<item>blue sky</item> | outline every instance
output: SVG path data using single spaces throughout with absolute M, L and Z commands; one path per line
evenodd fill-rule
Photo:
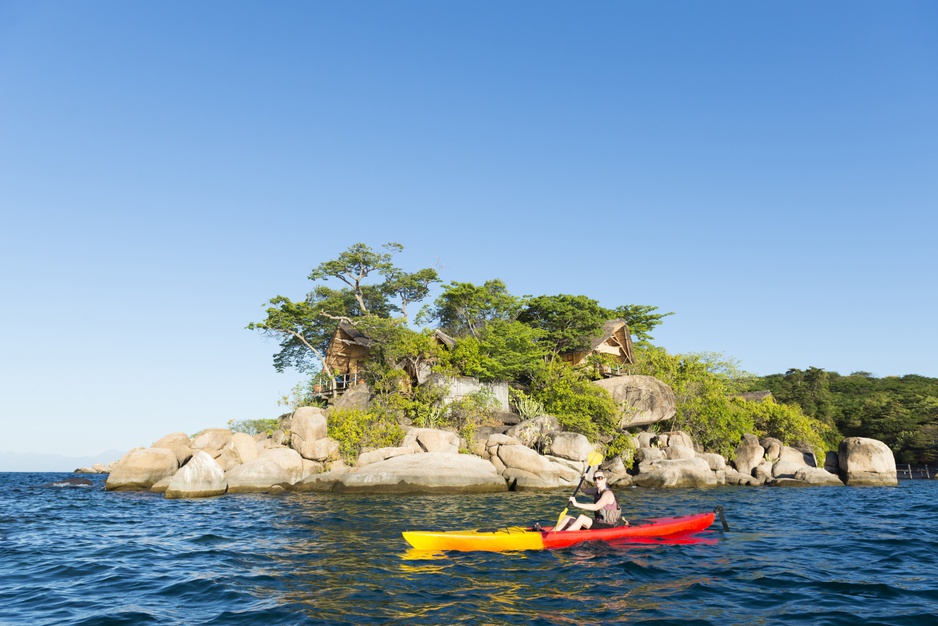
M 720 351 L 758 375 L 814 366 L 840 372 L 937 376 L 935 238 L 938 191 L 938 5 L 932 2 L 331 2 L 0 2 L 0 347 L 0 451 L 40 451 L 77 456 L 147 445 L 166 434 L 281 413 L 276 400 L 301 378 L 295 373 L 276 374 L 270 362 L 277 345 L 243 328 L 263 317 L 262 303 L 278 293 L 298 300 L 311 288 L 308 271 L 354 243 L 402 242 L 399 264 L 409 270 L 439 264 L 443 279 L 476 282 L 501 277 L 514 294 L 585 294 L 608 306 L 645 303 L 673 313 L 654 335 L 671 352 Z

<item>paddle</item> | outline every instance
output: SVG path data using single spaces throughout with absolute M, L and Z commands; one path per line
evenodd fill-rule
M 594 451 L 589 454 L 587 459 L 588 469 L 581 478 L 574 492 L 572 497 L 576 496 L 580 489 L 587 473 L 592 469 L 600 464 L 603 460 L 603 455 L 596 451 Z M 556 532 L 561 522 L 568 512 L 568 508 L 564 508 L 559 517 L 557 522 L 554 526 L 552 532 Z

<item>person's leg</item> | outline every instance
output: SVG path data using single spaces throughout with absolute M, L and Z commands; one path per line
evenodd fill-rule
M 583 529 L 589 529 L 592 525 L 593 519 L 581 514 L 574 523 L 564 528 L 563 530 L 570 531 L 578 530 Z
M 562 531 L 567 529 L 566 527 L 573 523 L 575 518 L 567 514 L 556 527 L 556 531 Z

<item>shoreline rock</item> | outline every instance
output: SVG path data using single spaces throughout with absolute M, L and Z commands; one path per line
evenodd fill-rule
M 183 433 L 171 433 L 150 447 L 134 449 L 113 465 L 105 485 L 107 490 L 149 490 L 169 498 L 207 497 L 229 493 L 334 492 L 355 493 L 494 493 L 515 490 L 543 491 L 569 489 L 576 485 L 586 468 L 586 458 L 598 447 L 581 434 L 560 431 L 559 422 L 549 414 L 521 422 L 505 430 L 479 429 L 471 442 L 462 441 L 455 432 L 411 427 L 400 446 L 363 452 L 351 468 L 338 457 L 338 443 L 327 437 L 327 416 L 318 409 L 305 409 L 284 417 L 275 437 L 252 436 L 223 429 L 208 429 L 191 438 Z M 650 488 L 706 488 L 718 486 L 826 486 L 898 484 L 895 462 L 889 447 L 873 439 L 845 438 L 837 452 L 828 452 L 820 469 L 813 452 L 786 445 L 777 439 L 743 435 L 732 459 L 700 450 L 687 433 L 674 431 L 661 433 L 642 432 L 631 437 L 636 449 L 623 456 L 605 459 L 602 465 L 611 485 Z M 473 454 L 459 454 L 458 449 L 471 448 Z

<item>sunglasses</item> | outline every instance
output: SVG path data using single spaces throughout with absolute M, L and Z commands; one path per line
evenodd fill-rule
M 594 476 L 594 480 L 605 480 L 605 476 Z

